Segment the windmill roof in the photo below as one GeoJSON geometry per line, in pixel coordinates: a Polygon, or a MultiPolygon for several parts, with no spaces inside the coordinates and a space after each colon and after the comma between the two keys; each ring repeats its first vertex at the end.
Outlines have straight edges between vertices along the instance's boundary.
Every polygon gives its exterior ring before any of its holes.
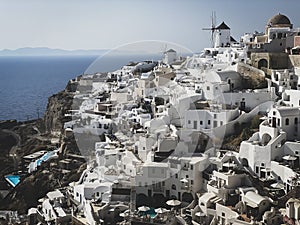
{"type": "Polygon", "coordinates": [[[170,49],[165,52],[177,52],[173,49],[170,49]]]}
{"type": "Polygon", "coordinates": [[[220,30],[231,29],[227,26],[229,25],[226,25],[224,21],[217,27],[215,28],[220,30]]]}

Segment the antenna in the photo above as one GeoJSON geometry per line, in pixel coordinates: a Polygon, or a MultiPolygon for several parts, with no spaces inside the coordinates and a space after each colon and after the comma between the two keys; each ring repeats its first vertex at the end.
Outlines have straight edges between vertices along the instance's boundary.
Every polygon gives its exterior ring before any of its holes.
{"type": "Polygon", "coordinates": [[[202,28],[202,30],[210,30],[211,32],[211,39],[210,37],[211,41],[211,45],[213,48],[214,44],[214,33],[216,29],[216,12],[214,11],[212,11],[211,18],[211,27],[209,28],[202,28]]]}

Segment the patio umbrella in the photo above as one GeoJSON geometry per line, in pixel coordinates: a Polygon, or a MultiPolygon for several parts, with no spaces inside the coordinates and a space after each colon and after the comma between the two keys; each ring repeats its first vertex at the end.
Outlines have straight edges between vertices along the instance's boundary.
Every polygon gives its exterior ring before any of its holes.
{"type": "Polygon", "coordinates": [[[232,168],[237,166],[237,164],[228,162],[227,162],[223,164],[223,167],[231,168],[232,166],[232,168]]]}
{"type": "Polygon", "coordinates": [[[173,206],[178,206],[182,203],[178,200],[169,200],[165,203],[168,205],[171,206],[175,207],[173,206]]]}
{"type": "Polygon", "coordinates": [[[280,183],[274,183],[270,185],[272,188],[276,188],[280,189],[284,188],[284,185],[280,183]]]}
{"type": "Polygon", "coordinates": [[[155,208],[155,212],[159,214],[162,214],[168,212],[170,211],[164,208],[157,208],[156,210],[155,208]]]}
{"type": "Polygon", "coordinates": [[[129,216],[130,212],[129,210],[125,210],[125,211],[119,214],[119,216],[124,218],[128,216],[129,216]]]}
{"type": "Polygon", "coordinates": [[[188,180],[185,178],[181,179],[180,181],[184,183],[188,183],[188,180]]]}
{"type": "Polygon", "coordinates": [[[196,212],[195,215],[199,217],[201,217],[206,216],[206,214],[202,212],[196,212]]]}
{"type": "Polygon", "coordinates": [[[150,209],[150,208],[146,206],[142,206],[138,208],[138,211],[143,212],[149,211],[150,209]]]}
{"type": "Polygon", "coordinates": [[[281,157],[285,160],[289,161],[293,161],[297,159],[297,157],[289,155],[288,155],[281,157]]]}

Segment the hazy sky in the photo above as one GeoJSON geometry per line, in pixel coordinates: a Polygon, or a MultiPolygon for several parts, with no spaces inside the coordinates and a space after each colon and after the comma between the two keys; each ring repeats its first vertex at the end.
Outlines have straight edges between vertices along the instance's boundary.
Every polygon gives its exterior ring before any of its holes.
{"type": "Polygon", "coordinates": [[[24,47],[44,47],[68,49],[108,49],[131,42],[147,40],[161,40],[177,43],[195,51],[199,50],[210,45],[209,33],[201,28],[210,26],[211,21],[210,17],[212,10],[216,11],[218,23],[225,21],[231,28],[232,34],[237,40],[244,32],[263,31],[268,19],[274,15],[279,13],[287,15],[295,26],[300,28],[300,0],[171,0],[45,0],[0,0],[0,26],[1,30],[0,43],[0,49],[14,49],[24,47]]]}

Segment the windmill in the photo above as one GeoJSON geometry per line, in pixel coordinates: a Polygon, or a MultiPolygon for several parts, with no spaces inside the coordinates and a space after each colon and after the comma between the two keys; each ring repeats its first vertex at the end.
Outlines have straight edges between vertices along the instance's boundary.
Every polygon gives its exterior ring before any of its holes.
{"type": "Polygon", "coordinates": [[[210,30],[211,32],[211,46],[214,47],[214,35],[216,28],[216,13],[214,10],[211,15],[211,27],[209,28],[202,28],[202,30],[210,30]]]}

